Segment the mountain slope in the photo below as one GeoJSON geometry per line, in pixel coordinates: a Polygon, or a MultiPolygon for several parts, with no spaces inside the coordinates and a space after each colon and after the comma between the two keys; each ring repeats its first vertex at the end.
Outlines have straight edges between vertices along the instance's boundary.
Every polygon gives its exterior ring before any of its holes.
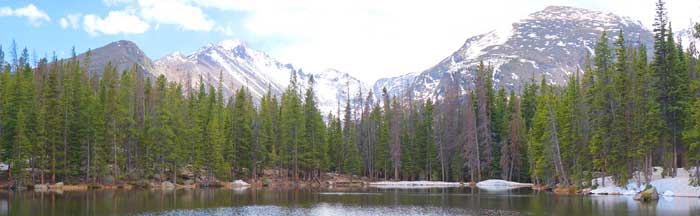
{"type": "Polygon", "coordinates": [[[78,59],[82,62],[89,61],[88,70],[90,72],[102,73],[106,64],[110,62],[116,67],[118,72],[121,73],[122,71],[130,69],[133,65],[137,66],[139,72],[150,75],[154,68],[153,63],[136,44],[130,41],[120,40],[108,44],[102,47],[89,51],[89,60],[87,52],[78,55],[78,59]]]}
{"type": "Polygon", "coordinates": [[[451,73],[459,73],[461,82],[466,84],[467,88],[473,88],[474,82],[476,65],[481,61],[494,67],[493,82],[495,86],[504,87],[510,90],[520,91],[523,83],[532,79],[539,80],[543,75],[549,84],[562,85],[566,84],[567,76],[583,66],[585,58],[589,53],[593,54],[595,43],[603,30],[608,31],[609,38],[614,39],[621,29],[630,46],[637,46],[641,43],[652,44],[652,33],[641,25],[638,21],[634,21],[629,18],[607,13],[572,7],[560,6],[550,6],[541,11],[536,12],[510,25],[467,39],[463,46],[434,66],[413,77],[400,77],[378,81],[372,89],[380,89],[387,86],[392,88],[391,94],[406,94],[409,90],[415,97],[422,98],[438,96],[444,87],[439,80],[451,73]],[[397,88],[396,84],[402,83],[408,80],[411,84],[404,84],[405,87],[397,88]]]}
{"type": "Polygon", "coordinates": [[[238,40],[227,40],[214,44],[210,44],[187,56],[177,53],[166,56],[156,61],[154,73],[158,75],[164,74],[170,80],[182,83],[190,83],[193,87],[198,85],[200,80],[217,87],[221,75],[224,93],[230,96],[236,89],[247,86],[254,98],[259,99],[264,95],[269,86],[274,94],[280,94],[286,85],[289,75],[296,70],[289,64],[283,64],[263,53],[250,49],[242,42],[238,40]]]}
{"type": "Polygon", "coordinates": [[[309,77],[313,75],[316,83],[315,89],[319,108],[325,113],[336,110],[336,107],[340,104],[344,106],[348,83],[350,84],[351,94],[361,87],[367,90],[366,85],[348,74],[333,69],[329,69],[316,73],[306,73],[290,64],[281,63],[263,52],[252,49],[240,40],[227,40],[214,44],[210,44],[189,55],[184,55],[180,53],[173,53],[156,61],[153,72],[157,76],[163,74],[170,80],[196,87],[202,81],[206,84],[218,86],[221,77],[225,96],[229,96],[239,88],[246,86],[255,100],[258,100],[270,89],[274,95],[281,95],[288,85],[291,74],[296,72],[300,88],[306,90],[309,77]]]}

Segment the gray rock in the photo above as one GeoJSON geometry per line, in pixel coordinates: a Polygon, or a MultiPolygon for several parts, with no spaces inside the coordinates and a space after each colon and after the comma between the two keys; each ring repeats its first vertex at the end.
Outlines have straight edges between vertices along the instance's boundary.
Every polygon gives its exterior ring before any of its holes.
{"type": "Polygon", "coordinates": [[[175,188],[175,185],[172,183],[168,181],[165,181],[161,183],[162,190],[163,189],[165,189],[170,190],[175,188]]]}
{"type": "Polygon", "coordinates": [[[114,176],[108,175],[103,177],[102,178],[102,183],[105,184],[110,185],[115,183],[115,179],[114,176]]]}
{"type": "Polygon", "coordinates": [[[647,202],[650,201],[654,201],[659,199],[659,195],[657,191],[654,187],[652,187],[636,194],[633,199],[639,201],[647,202]]]}
{"type": "Polygon", "coordinates": [[[34,190],[37,191],[47,191],[49,188],[47,184],[37,184],[35,185],[34,186],[34,190]]]}

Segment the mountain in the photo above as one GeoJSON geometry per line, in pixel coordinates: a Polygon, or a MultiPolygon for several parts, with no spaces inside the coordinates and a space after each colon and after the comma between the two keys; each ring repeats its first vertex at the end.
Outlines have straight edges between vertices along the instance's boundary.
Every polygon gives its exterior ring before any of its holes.
{"type": "Polygon", "coordinates": [[[147,74],[151,74],[154,69],[153,63],[135,43],[125,40],[115,41],[102,47],[89,51],[89,60],[88,57],[88,52],[78,55],[78,59],[82,62],[89,61],[88,71],[91,72],[101,73],[107,63],[111,62],[116,67],[118,72],[129,69],[134,65],[136,65],[139,72],[147,74]]]}
{"type": "MultiPolygon", "coordinates": [[[[369,86],[363,82],[347,73],[332,69],[326,69],[318,73],[308,74],[300,73],[299,77],[306,81],[302,83],[302,87],[307,88],[309,83],[307,81],[312,74],[315,81],[314,87],[318,102],[319,108],[325,116],[328,112],[333,112],[335,116],[338,108],[342,111],[344,109],[346,101],[350,98],[353,109],[358,107],[356,106],[360,104],[357,97],[360,92],[364,95],[367,95],[369,90],[369,86]]],[[[372,93],[376,96],[378,94],[372,93]]]]}
{"type": "Polygon", "coordinates": [[[374,84],[373,89],[387,88],[393,95],[412,93],[414,97],[421,98],[440,96],[444,88],[440,81],[451,73],[459,73],[460,82],[469,88],[474,88],[475,70],[480,61],[494,67],[493,82],[495,86],[517,91],[521,91],[523,84],[531,79],[540,80],[543,75],[549,84],[566,85],[567,76],[576,72],[577,68],[582,68],[586,55],[593,54],[595,45],[602,31],[607,31],[611,42],[617,37],[619,31],[623,29],[623,34],[631,47],[643,43],[651,47],[653,34],[638,21],[608,13],[564,6],[550,6],[541,11],[536,12],[516,22],[467,39],[463,46],[434,66],[415,75],[410,74],[398,77],[382,79],[374,84]]]}
{"type": "Polygon", "coordinates": [[[274,94],[280,94],[285,88],[291,74],[296,71],[291,64],[283,64],[264,53],[251,49],[239,40],[227,40],[214,44],[209,44],[188,55],[177,53],[170,54],[156,61],[154,73],[157,76],[163,74],[170,80],[185,84],[190,83],[192,87],[198,87],[200,80],[207,84],[218,86],[221,77],[225,95],[229,96],[239,88],[247,86],[254,98],[259,99],[264,95],[269,87],[274,94]]]}
{"type": "Polygon", "coordinates": [[[306,73],[300,69],[296,69],[292,64],[282,63],[265,53],[252,49],[240,40],[226,40],[215,44],[209,44],[190,54],[186,55],[175,53],[168,55],[156,61],[153,72],[155,76],[163,74],[170,80],[182,83],[196,88],[199,84],[200,80],[209,85],[218,86],[220,77],[223,78],[222,83],[224,94],[228,97],[239,88],[246,86],[255,100],[258,100],[270,89],[274,95],[281,95],[287,87],[292,73],[297,74],[299,84],[301,89],[307,89],[309,76],[314,76],[315,82],[315,90],[319,107],[324,113],[335,111],[339,104],[344,106],[348,83],[350,84],[351,94],[361,87],[366,90],[368,86],[346,73],[331,69],[318,72],[306,73]]]}
{"type": "MultiPolygon", "coordinates": [[[[315,80],[315,91],[320,110],[326,114],[330,112],[336,112],[338,105],[344,108],[349,89],[351,96],[356,96],[360,89],[365,95],[368,90],[368,85],[347,73],[332,69],[308,73],[296,68],[291,64],[282,63],[265,53],[252,49],[241,40],[227,40],[214,44],[209,44],[190,54],[186,55],[178,52],[167,55],[153,62],[136,44],[130,41],[120,40],[90,51],[88,71],[101,73],[107,63],[111,62],[120,71],[130,69],[132,65],[137,65],[137,70],[147,76],[154,77],[164,75],[168,80],[178,82],[191,89],[197,89],[200,82],[217,87],[222,77],[222,85],[225,97],[229,97],[238,89],[244,86],[248,88],[254,100],[259,101],[269,88],[274,95],[280,96],[286,88],[292,73],[297,73],[299,86],[303,90],[307,89],[309,77],[313,76],[315,80]]],[[[87,52],[78,56],[82,63],[88,56],[87,52]]]]}

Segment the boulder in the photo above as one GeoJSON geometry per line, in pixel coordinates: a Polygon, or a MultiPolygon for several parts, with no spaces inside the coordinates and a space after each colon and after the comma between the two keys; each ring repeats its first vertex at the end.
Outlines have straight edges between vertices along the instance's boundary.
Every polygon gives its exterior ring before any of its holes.
{"type": "Polygon", "coordinates": [[[184,179],[193,179],[194,177],[194,173],[191,168],[190,166],[186,166],[188,167],[184,167],[180,168],[178,176],[184,179]]]}
{"type": "Polygon", "coordinates": [[[115,179],[114,176],[108,175],[103,177],[102,178],[102,183],[106,185],[110,185],[115,183],[115,179]]]}
{"type": "Polygon", "coordinates": [[[644,202],[657,200],[659,199],[659,195],[656,189],[652,187],[636,194],[633,199],[639,201],[646,201],[644,202]]]}
{"type": "Polygon", "coordinates": [[[34,190],[37,191],[47,191],[49,189],[48,185],[44,184],[38,184],[34,185],[34,190]]]}
{"type": "Polygon", "coordinates": [[[175,185],[172,183],[168,181],[165,181],[161,183],[162,190],[163,189],[170,190],[175,189],[175,185]]]}

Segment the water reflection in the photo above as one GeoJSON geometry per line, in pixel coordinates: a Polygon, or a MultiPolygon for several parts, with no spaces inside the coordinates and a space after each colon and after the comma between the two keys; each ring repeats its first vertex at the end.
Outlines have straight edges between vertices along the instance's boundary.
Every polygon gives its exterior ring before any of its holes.
{"type": "Polygon", "coordinates": [[[502,191],[489,191],[467,188],[405,189],[354,188],[298,189],[267,188],[263,189],[247,188],[238,190],[216,189],[198,189],[165,191],[159,190],[96,190],[84,192],[67,191],[62,193],[25,191],[21,192],[0,191],[0,215],[115,215],[132,214],[165,215],[333,215],[470,215],[478,214],[515,215],[565,215],[569,216],[582,215],[700,215],[700,199],[678,197],[645,204],[633,200],[628,196],[557,196],[550,193],[534,191],[524,188],[502,191]]]}

